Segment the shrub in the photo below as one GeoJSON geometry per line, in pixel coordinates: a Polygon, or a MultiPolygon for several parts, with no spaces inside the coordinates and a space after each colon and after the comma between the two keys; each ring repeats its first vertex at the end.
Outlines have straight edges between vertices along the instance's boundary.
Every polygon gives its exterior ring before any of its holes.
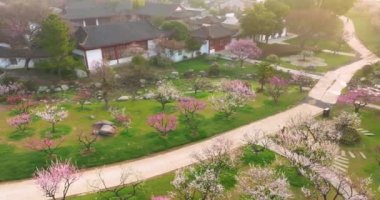
{"type": "Polygon", "coordinates": [[[215,77],[215,76],[219,76],[220,72],[220,67],[219,63],[215,62],[210,66],[210,67],[208,71],[208,76],[215,77]]]}
{"type": "Polygon", "coordinates": [[[276,158],[275,153],[271,151],[266,149],[263,151],[259,153],[255,153],[251,148],[250,146],[246,146],[243,151],[243,155],[241,159],[242,160],[244,164],[248,165],[251,164],[260,166],[264,166],[272,164],[275,160],[276,158]]]}
{"type": "Polygon", "coordinates": [[[149,62],[148,61],[145,57],[141,55],[136,55],[138,56],[134,56],[131,61],[132,64],[134,65],[143,66],[141,65],[145,65],[149,62]]]}
{"type": "Polygon", "coordinates": [[[361,139],[361,137],[359,133],[356,129],[349,127],[344,130],[341,140],[340,141],[340,142],[345,145],[352,145],[360,143],[361,139]]]}
{"type": "Polygon", "coordinates": [[[287,166],[281,165],[282,166],[277,166],[276,169],[278,172],[284,174],[285,176],[288,180],[290,185],[298,188],[310,186],[312,185],[312,182],[304,176],[301,175],[296,167],[287,166]]]}
{"type": "Polygon", "coordinates": [[[159,67],[163,68],[172,66],[173,62],[173,61],[166,57],[160,56],[153,56],[155,57],[151,57],[149,61],[151,65],[158,67],[159,67]]]}

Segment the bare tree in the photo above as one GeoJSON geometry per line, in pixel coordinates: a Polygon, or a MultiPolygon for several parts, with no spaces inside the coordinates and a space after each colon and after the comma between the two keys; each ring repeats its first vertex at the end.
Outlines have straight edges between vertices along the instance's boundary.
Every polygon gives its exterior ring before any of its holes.
{"type": "Polygon", "coordinates": [[[83,132],[78,135],[78,142],[83,145],[83,149],[82,153],[84,154],[88,154],[94,151],[94,145],[97,140],[97,135],[95,134],[84,134],[83,132]]]}
{"type": "Polygon", "coordinates": [[[98,176],[98,181],[93,182],[95,183],[90,184],[90,187],[94,188],[98,193],[100,198],[107,200],[111,198],[105,194],[107,193],[111,193],[112,195],[112,199],[123,200],[127,200],[131,199],[137,195],[137,194],[141,189],[142,183],[143,183],[135,171],[122,169],[121,175],[120,176],[118,185],[114,186],[110,187],[112,186],[107,185],[106,181],[102,175],[102,171],[99,171],[98,176]],[[131,188],[127,190],[126,191],[126,187],[131,188]],[[128,183],[131,182],[133,183],[128,183]]]}
{"type": "Polygon", "coordinates": [[[92,73],[92,77],[96,83],[97,82],[100,81],[101,87],[100,85],[101,95],[103,100],[105,104],[105,107],[108,111],[109,107],[109,97],[112,90],[116,87],[115,74],[111,67],[110,68],[106,62],[100,63],[100,62],[95,64],[95,70],[93,74],[92,73]]]}

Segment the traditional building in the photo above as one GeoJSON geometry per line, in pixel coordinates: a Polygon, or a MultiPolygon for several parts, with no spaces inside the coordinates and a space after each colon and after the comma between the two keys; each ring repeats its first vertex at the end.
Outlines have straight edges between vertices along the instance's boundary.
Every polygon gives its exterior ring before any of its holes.
{"type": "Polygon", "coordinates": [[[193,37],[203,41],[208,44],[208,54],[212,54],[216,52],[225,50],[226,46],[230,43],[233,37],[237,32],[236,30],[233,30],[223,26],[220,24],[216,24],[212,25],[206,25],[196,30],[192,31],[191,35],[193,37]]]}
{"type": "Polygon", "coordinates": [[[160,30],[155,27],[147,21],[141,20],[142,21],[129,22],[125,23],[107,24],[96,26],[88,26],[79,28],[76,34],[77,39],[79,42],[76,54],[83,56],[85,63],[91,71],[98,63],[106,62],[110,65],[115,65],[129,62],[133,55],[132,56],[129,50],[135,46],[138,46],[144,50],[144,55],[148,57],[156,55],[156,51],[155,40],[159,38],[164,38],[168,34],[160,30]]]}

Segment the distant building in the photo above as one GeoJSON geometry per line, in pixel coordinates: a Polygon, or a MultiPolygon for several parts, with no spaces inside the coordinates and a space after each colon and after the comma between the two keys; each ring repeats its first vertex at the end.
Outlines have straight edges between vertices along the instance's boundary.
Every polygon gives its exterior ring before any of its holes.
{"type": "Polygon", "coordinates": [[[68,0],[62,9],[62,17],[76,24],[76,26],[89,26],[106,24],[123,18],[124,21],[133,21],[152,18],[177,19],[184,19],[202,15],[203,10],[191,9],[187,9],[179,4],[160,3],[148,2],[143,6],[139,8],[134,8],[130,0],[110,1],[88,0],[68,0]]]}
{"type": "Polygon", "coordinates": [[[88,26],[79,28],[76,34],[77,39],[79,42],[76,54],[83,56],[85,63],[90,70],[94,68],[98,62],[99,63],[108,62],[109,65],[116,65],[129,62],[131,60],[132,56],[128,54],[128,49],[133,45],[138,45],[146,51],[145,56],[149,57],[155,55],[156,55],[155,48],[155,44],[154,40],[159,38],[166,37],[167,33],[161,31],[145,20],[140,21],[111,24],[105,24],[97,26],[88,26]]]}
{"type": "Polygon", "coordinates": [[[212,54],[216,52],[225,50],[226,47],[231,41],[237,32],[237,31],[228,28],[223,26],[220,24],[216,24],[214,25],[207,25],[193,31],[191,34],[193,37],[203,41],[203,42],[208,44],[208,54],[212,54]]]}

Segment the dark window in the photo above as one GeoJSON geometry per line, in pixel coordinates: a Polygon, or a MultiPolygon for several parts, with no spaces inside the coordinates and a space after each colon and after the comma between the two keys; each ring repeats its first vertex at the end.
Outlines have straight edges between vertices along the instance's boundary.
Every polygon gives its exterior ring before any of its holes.
{"type": "Polygon", "coordinates": [[[9,61],[11,65],[15,65],[18,64],[17,59],[15,58],[10,58],[9,61]]]}

